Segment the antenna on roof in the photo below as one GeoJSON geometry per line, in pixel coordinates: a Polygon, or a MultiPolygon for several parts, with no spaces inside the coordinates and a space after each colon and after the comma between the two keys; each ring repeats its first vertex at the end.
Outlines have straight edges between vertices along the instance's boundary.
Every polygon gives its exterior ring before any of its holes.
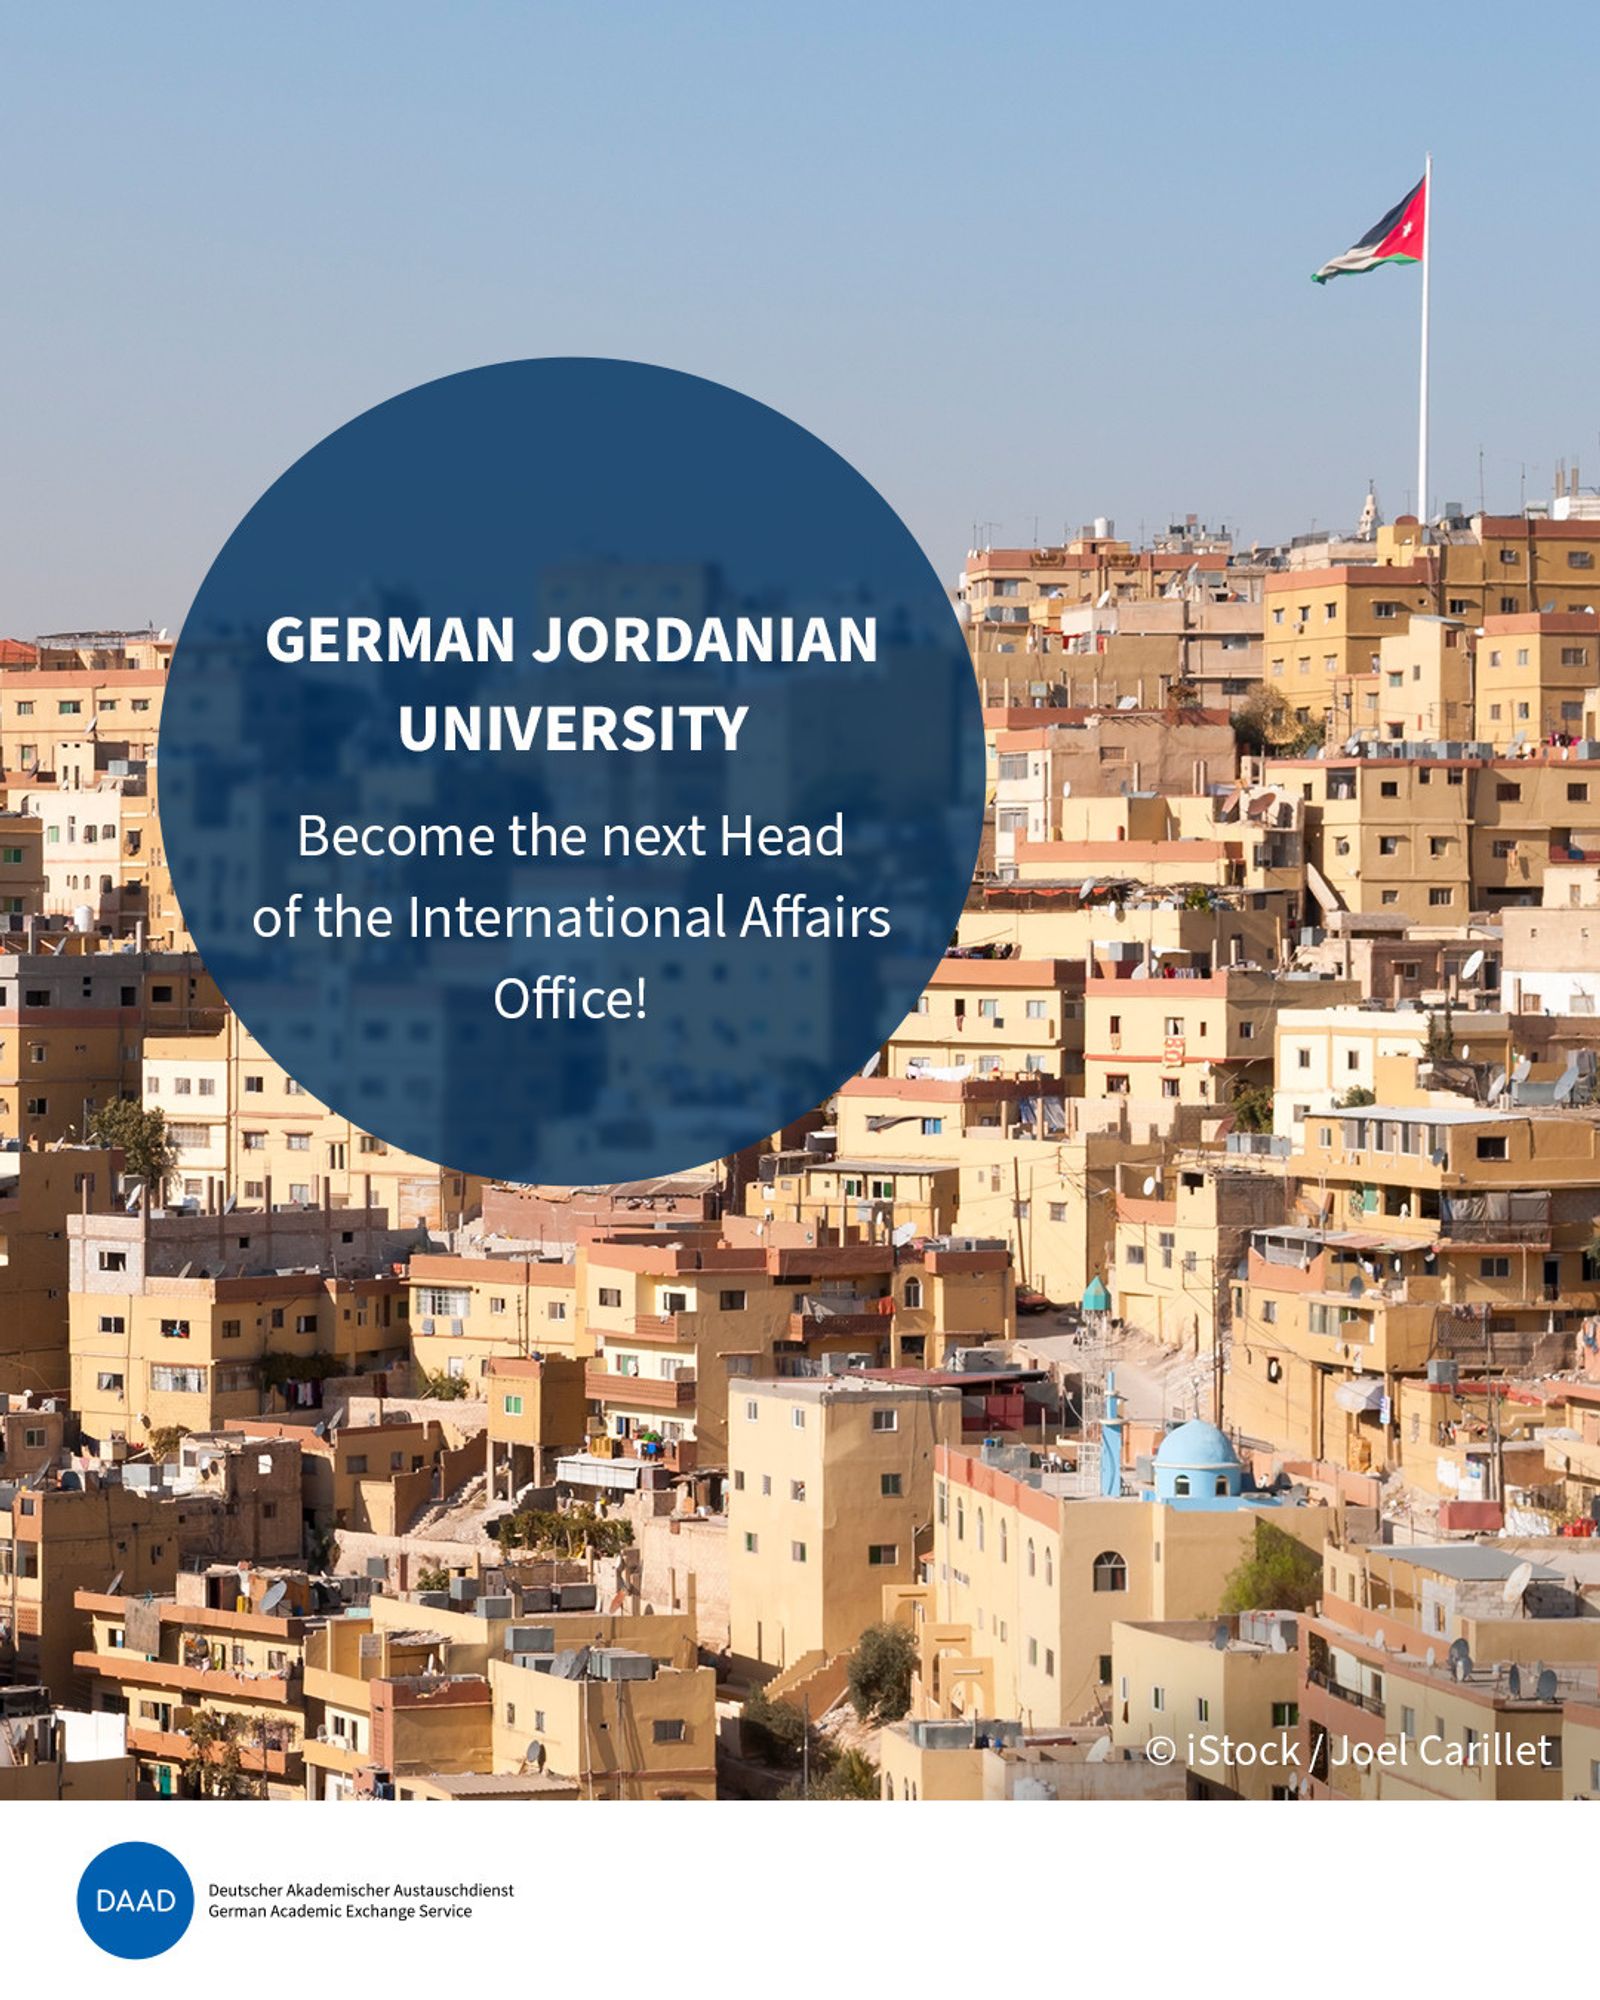
{"type": "Polygon", "coordinates": [[[259,1608],[261,1615],[267,1615],[274,1611],[287,1594],[287,1584],[281,1580],[271,1585],[263,1597],[259,1608]]]}
{"type": "Polygon", "coordinates": [[[1520,1563],[1508,1576],[1503,1587],[1503,1600],[1509,1604],[1519,1603],[1532,1580],[1534,1572],[1532,1562],[1525,1561],[1520,1563]]]}
{"type": "Polygon", "coordinates": [[[1535,1698],[1541,1701],[1553,1701],[1557,1698],[1558,1688],[1557,1676],[1554,1670],[1549,1668],[1541,1668],[1537,1679],[1535,1691],[1535,1698]]]}

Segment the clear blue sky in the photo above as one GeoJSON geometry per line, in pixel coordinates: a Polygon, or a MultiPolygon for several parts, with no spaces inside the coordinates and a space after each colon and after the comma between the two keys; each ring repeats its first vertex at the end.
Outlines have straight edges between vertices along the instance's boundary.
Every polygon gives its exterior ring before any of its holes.
{"type": "Polygon", "coordinates": [[[641,4],[283,0],[255,9],[184,0],[144,7],[64,3],[10,11],[0,43],[0,135],[6,187],[4,475],[0,501],[0,632],[180,619],[211,555],[261,489],[310,443],[366,405],[437,373],[523,354],[610,353],[693,369],[767,400],[827,438],[879,486],[948,574],[980,521],[1007,542],[1111,513],[1126,534],[1192,510],[1261,538],[1352,520],[1370,474],[1392,514],[1414,479],[1416,272],[1385,271],[1314,288],[1308,272],[1353,242],[1436,156],[1434,483],[1436,497],[1477,501],[1481,446],[1490,507],[1545,493],[1555,458],[1576,453],[1600,480],[1600,403],[1592,357],[1600,268],[1587,161],[1600,47],[1600,7],[1547,0],[1532,13],[1476,2],[1409,16],[1231,7],[972,6],[910,0],[641,4]]]}

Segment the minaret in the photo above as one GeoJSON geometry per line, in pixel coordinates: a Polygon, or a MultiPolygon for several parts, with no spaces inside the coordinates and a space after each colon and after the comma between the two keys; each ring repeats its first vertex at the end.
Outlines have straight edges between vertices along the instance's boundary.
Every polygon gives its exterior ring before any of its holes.
{"type": "Polygon", "coordinates": [[[1122,1488],[1122,1433],[1121,1400],[1116,1391],[1114,1369],[1108,1369],[1106,1383],[1106,1410],[1101,1425],[1101,1448],[1100,1491],[1104,1497],[1120,1497],[1122,1488]]]}
{"type": "Polygon", "coordinates": [[[1356,532],[1356,539],[1365,542],[1373,540],[1381,519],[1375,492],[1375,484],[1369,481],[1369,487],[1362,508],[1356,532]]]}

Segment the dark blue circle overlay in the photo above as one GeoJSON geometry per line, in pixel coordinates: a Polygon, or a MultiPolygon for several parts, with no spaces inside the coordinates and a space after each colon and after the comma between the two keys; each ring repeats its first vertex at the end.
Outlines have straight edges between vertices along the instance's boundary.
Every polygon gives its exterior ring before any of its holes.
{"type": "Polygon", "coordinates": [[[910,1013],[954,929],[974,867],[983,811],[983,738],[975,675],[949,596],[896,513],[835,451],[769,407],[701,378],[633,362],[547,358],[442,377],[368,411],[307,452],[254,506],[213,563],[186,621],[172,667],[159,748],[159,804],[173,887],[207,967],[247,1027],[298,1083],[370,1134],[445,1167],[490,1177],[571,1185],[661,1176],[754,1146],[825,1100],[910,1013]],[[651,749],[555,748],[533,710],[648,711],[651,749]],[[393,854],[388,829],[424,827],[489,830],[489,853],[393,854]],[[319,823],[356,830],[357,854],[313,854],[319,823]],[[745,712],[730,753],[721,724],[704,718],[697,748],[688,709],[745,712]],[[445,747],[450,710],[474,719],[481,748],[445,747]],[[463,621],[471,660],[389,656],[449,650],[450,618],[463,621]],[[377,662],[348,644],[352,617],[378,621],[377,662]],[[644,620],[646,659],[613,641],[618,618],[644,620]],[[479,620],[512,640],[509,662],[482,641],[479,620]],[[387,937],[350,914],[388,909],[387,937]]]}
{"type": "Polygon", "coordinates": [[[105,1849],[91,1861],[81,1877],[76,1897],[79,1921],[91,1940],[107,1953],[126,1959],[147,1959],[167,1951],[183,1937],[191,1921],[195,1902],[192,1883],[182,1864],[166,1849],[148,1842],[123,1842],[105,1849]]]}

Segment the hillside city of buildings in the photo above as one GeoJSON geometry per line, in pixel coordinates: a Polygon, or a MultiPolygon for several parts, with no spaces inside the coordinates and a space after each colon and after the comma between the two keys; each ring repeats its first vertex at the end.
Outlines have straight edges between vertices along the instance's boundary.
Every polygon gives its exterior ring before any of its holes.
{"type": "Polygon", "coordinates": [[[157,739],[172,640],[148,630],[0,641],[0,1797],[581,1801],[650,1798],[1103,1799],[1568,1798],[1600,1795],[1600,498],[1572,472],[1521,514],[1384,520],[1371,496],[1352,532],[1245,550],[1190,518],[1138,548],[1100,520],[1060,546],[974,549],[954,590],[983,695],[989,788],[979,865],[958,931],[915,1010],[828,1104],[747,1154],[655,1182],[576,1188],[490,1184],[396,1151],[303,1092],[231,1014],[186,935],[162,854],[157,739]]]}

